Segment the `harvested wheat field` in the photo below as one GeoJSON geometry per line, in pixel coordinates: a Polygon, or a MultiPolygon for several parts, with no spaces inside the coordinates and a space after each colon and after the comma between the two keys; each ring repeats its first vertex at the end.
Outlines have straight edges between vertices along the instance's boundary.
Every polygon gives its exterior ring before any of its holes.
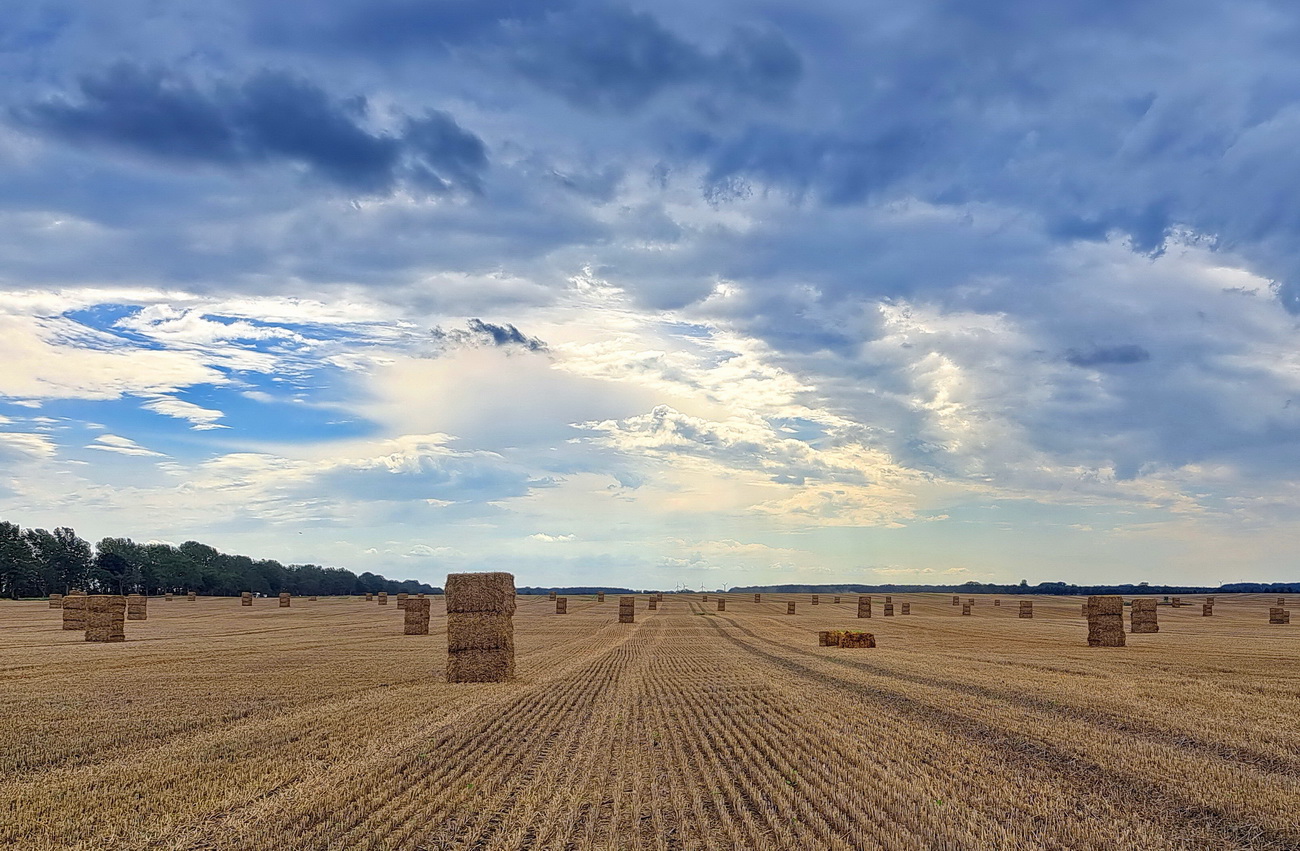
{"type": "Polygon", "coordinates": [[[355,599],[325,597],[311,607],[242,607],[238,598],[204,598],[184,606],[157,606],[146,621],[127,621],[125,643],[88,643],[43,602],[0,603],[0,802],[0,847],[8,849],[704,849],[1300,848],[1300,724],[1300,629],[1268,623],[1273,597],[1219,594],[1213,619],[1195,607],[1161,608],[1159,633],[1130,635],[1126,647],[1090,647],[1079,598],[1034,597],[1033,619],[977,599],[976,616],[963,617],[947,595],[893,595],[910,606],[911,616],[870,621],[876,648],[818,647],[818,632],[861,629],[855,596],[785,614],[789,596],[765,593],[761,601],[722,611],[684,594],[620,626],[616,609],[570,594],[565,617],[544,596],[520,597],[514,616],[516,679],[502,683],[448,684],[444,598],[431,597],[430,635],[403,635],[404,612],[355,599]]]}

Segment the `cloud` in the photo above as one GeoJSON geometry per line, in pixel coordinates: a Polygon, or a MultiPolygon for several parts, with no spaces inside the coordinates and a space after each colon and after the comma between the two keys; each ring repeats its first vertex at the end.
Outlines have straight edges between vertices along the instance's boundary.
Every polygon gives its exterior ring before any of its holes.
{"type": "Polygon", "coordinates": [[[141,446],[128,438],[110,434],[97,436],[86,448],[133,456],[154,457],[166,457],[164,453],[153,451],[141,446]]]}
{"type": "Polygon", "coordinates": [[[539,532],[528,536],[528,539],[538,541],[544,543],[564,543],[571,542],[577,539],[575,534],[551,535],[539,532]]]}
{"type": "Polygon", "coordinates": [[[487,161],[486,145],[444,112],[432,109],[419,116],[403,116],[400,134],[372,132],[366,125],[372,118],[368,101],[361,96],[337,100],[311,82],[282,72],[261,71],[240,84],[221,84],[206,92],[180,74],[120,62],[99,75],[81,76],[77,100],[58,96],[13,108],[10,117],[22,128],[70,143],[85,145],[108,145],[153,158],[180,163],[203,163],[232,170],[279,162],[305,167],[310,173],[349,192],[387,196],[400,184],[435,195],[457,190],[477,193],[487,161]]]}
{"type": "Polygon", "coordinates": [[[1151,354],[1143,347],[1135,344],[1127,344],[1107,347],[1095,347],[1083,351],[1071,349],[1066,353],[1066,360],[1075,366],[1086,367],[1109,365],[1131,365],[1151,360],[1151,354]]]}
{"type": "Polygon", "coordinates": [[[432,330],[433,339],[448,346],[493,346],[501,348],[516,348],[531,352],[547,352],[546,342],[534,337],[528,337],[511,324],[494,324],[472,317],[468,321],[466,330],[454,329],[446,331],[439,327],[432,330]]]}
{"type": "Polygon", "coordinates": [[[54,457],[57,452],[57,446],[51,438],[45,434],[0,431],[0,450],[9,455],[16,455],[20,457],[46,459],[54,457]]]}
{"type": "Polygon", "coordinates": [[[186,420],[191,423],[191,427],[196,430],[206,430],[229,427],[217,422],[225,416],[221,411],[204,408],[198,405],[169,397],[160,397],[144,403],[143,407],[165,416],[186,420]]]}

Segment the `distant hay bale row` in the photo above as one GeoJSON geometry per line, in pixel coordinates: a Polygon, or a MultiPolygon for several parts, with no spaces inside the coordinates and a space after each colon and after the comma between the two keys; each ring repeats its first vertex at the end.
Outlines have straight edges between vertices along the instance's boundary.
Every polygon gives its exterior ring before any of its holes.
{"type": "Polygon", "coordinates": [[[53,593],[49,595],[49,608],[54,609],[62,609],[63,594],[53,593]]]}
{"type": "Polygon", "coordinates": [[[85,640],[92,642],[121,642],[125,640],[124,625],[127,606],[127,598],[119,595],[91,595],[86,598],[85,611],[85,640]]]}
{"type": "Polygon", "coordinates": [[[513,678],[515,667],[515,654],[512,617],[515,610],[515,588],[513,575],[505,572],[448,574],[445,588],[447,612],[448,660],[448,682],[496,682],[513,678]]]}
{"type": "Polygon", "coordinates": [[[1130,632],[1135,633],[1155,633],[1159,632],[1157,612],[1157,601],[1153,598],[1135,598],[1130,605],[1130,632]]]}
{"type": "Polygon", "coordinates": [[[1125,635],[1123,627],[1123,597],[1116,595],[1090,596],[1086,607],[1088,623],[1088,647],[1125,647],[1125,635]]]}
{"type": "Polygon", "coordinates": [[[126,617],[128,620],[139,621],[147,620],[147,597],[137,594],[127,595],[126,602],[126,617]]]}
{"type": "Polygon", "coordinates": [[[1281,607],[1272,607],[1269,611],[1269,624],[1289,624],[1289,611],[1281,607]]]}
{"type": "Polygon", "coordinates": [[[62,630],[85,630],[85,621],[86,595],[70,594],[62,599],[62,630]]]}
{"type": "Polygon", "coordinates": [[[250,607],[253,605],[253,597],[252,592],[246,591],[241,593],[241,606],[250,607]]]}
{"type": "Polygon", "coordinates": [[[1032,601],[1019,601],[1019,608],[1018,617],[1025,619],[1033,619],[1033,605],[1032,601]]]}
{"type": "Polygon", "coordinates": [[[635,619],[635,598],[631,596],[621,596],[619,599],[618,623],[634,623],[635,619]]]}
{"type": "Polygon", "coordinates": [[[422,597],[407,600],[404,610],[404,635],[429,635],[431,600],[422,597]]]}
{"type": "Polygon", "coordinates": [[[843,648],[872,648],[876,647],[874,635],[866,632],[843,630],[819,631],[819,646],[831,646],[843,648]]]}
{"type": "Polygon", "coordinates": [[[857,618],[872,618],[872,602],[870,596],[859,596],[857,604],[857,618]]]}
{"type": "Polygon", "coordinates": [[[278,597],[279,601],[279,608],[287,608],[291,607],[291,594],[288,592],[281,592],[278,597]]]}
{"type": "MultiPolygon", "coordinates": [[[[555,601],[555,614],[567,614],[567,597],[557,597],[555,601]]],[[[652,599],[651,603],[651,607],[654,608],[654,602],[652,599]]]]}

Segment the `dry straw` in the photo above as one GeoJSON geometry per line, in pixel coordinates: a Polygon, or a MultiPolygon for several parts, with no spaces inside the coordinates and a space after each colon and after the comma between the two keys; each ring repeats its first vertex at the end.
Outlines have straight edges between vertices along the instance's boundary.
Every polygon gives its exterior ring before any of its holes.
{"type": "Polygon", "coordinates": [[[404,635],[429,635],[429,629],[431,600],[422,597],[408,600],[404,610],[404,635]]]}
{"type": "Polygon", "coordinates": [[[407,601],[409,598],[409,593],[397,593],[397,608],[400,610],[406,608],[407,601]]]}
{"type": "Polygon", "coordinates": [[[872,615],[872,602],[870,596],[859,596],[857,606],[857,618],[870,618],[872,615]]]}
{"type": "MultiPolygon", "coordinates": [[[[567,597],[557,597],[555,600],[555,614],[567,614],[567,597]]],[[[653,600],[652,602],[652,608],[653,606],[653,600]]]]}
{"type": "Polygon", "coordinates": [[[841,603],[841,597],[839,596],[834,596],[833,599],[834,604],[838,604],[837,605],[841,603]]]}
{"type": "Polygon", "coordinates": [[[553,590],[548,593],[548,600],[554,602],[557,598],[557,592],[553,590]]]}
{"type": "Polygon", "coordinates": [[[1130,608],[1130,632],[1135,633],[1157,633],[1159,630],[1157,612],[1157,602],[1155,598],[1136,598],[1131,601],[1130,608]]]}
{"type": "Polygon", "coordinates": [[[365,601],[369,602],[373,601],[374,597],[373,593],[367,592],[365,595],[365,601]]]}
{"type": "Polygon", "coordinates": [[[1208,617],[1213,615],[1213,603],[1204,603],[1202,606],[1202,617],[1208,617]]]}
{"type": "Polygon", "coordinates": [[[886,603],[892,603],[892,596],[890,595],[886,595],[884,601],[886,603]]]}
{"type": "Polygon", "coordinates": [[[1278,597],[1275,604],[1279,607],[1285,607],[1286,602],[1284,597],[1278,597]]]}
{"type": "Polygon", "coordinates": [[[307,598],[307,600],[312,602],[317,601],[317,597],[316,595],[312,595],[307,598]]]}
{"type": "Polygon", "coordinates": [[[380,592],[377,596],[377,604],[385,607],[388,603],[388,596],[387,592],[380,592]]]}
{"type": "Polygon", "coordinates": [[[241,606],[250,607],[253,605],[253,596],[251,592],[246,591],[241,593],[241,606]]]}
{"type": "Polygon", "coordinates": [[[959,596],[955,595],[952,598],[952,606],[960,606],[960,600],[959,596]]]}
{"type": "Polygon", "coordinates": [[[127,605],[126,616],[128,620],[139,621],[147,620],[147,599],[144,595],[132,594],[127,597],[127,605]]]}
{"type": "Polygon", "coordinates": [[[448,682],[495,682],[513,678],[515,661],[512,616],[515,610],[515,588],[513,575],[505,572],[448,574],[446,585],[448,652],[448,682]]]}
{"type": "Polygon", "coordinates": [[[172,601],[174,598],[174,594],[171,592],[166,592],[164,596],[165,601],[172,601]]]}
{"type": "Polygon", "coordinates": [[[63,596],[62,594],[54,593],[49,594],[49,608],[54,609],[61,609],[63,596]]]}
{"type": "Polygon", "coordinates": [[[658,601],[656,597],[653,596],[648,599],[648,610],[657,610],[658,601]]]}
{"type": "MultiPolygon", "coordinates": [[[[854,631],[845,631],[840,635],[838,645],[839,647],[848,649],[871,648],[876,647],[874,635],[870,633],[854,631]]],[[[889,607],[893,604],[885,604],[889,607]]]]}
{"type": "Polygon", "coordinates": [[[1025,619],[1033,619],[1033,601],[1022,601],[1019,602],[1019,610],[1018,617],[1025,619]]]}
{"type": "Polygon", "coordinates": [[[789,601],[787,604],[787,615],[794,615],[796,612],[796,603],[793,601],[789,601]]]}
{"type": "Polygon", "coordinates": [[[886,617],[890,617],[894,616],[894,604],[891,602],[886,602],[883,606],[883,615],[886,617]]]}
{"type": "Polygon", "coordinates": [[[1272,607],[1269,611],[1270,616],[1269,621],[1270,624],[1289,624],[1289,612],[1281,607],[1272,607]]]}
{"type": "Polygon", "coordinates": [[[62,599],[62,629],[67,630],[85,630],[85,619],[86,595],[70,594],[62,599]]]}
{"type": "Polygon", "coordinates": [[[601,603],[605,601],[605,592],[597,592],[596,597],[596,602],[601,603]]]}
{"type": "Polygon", "coordinates": [[[971,608],[972,608],[970,603],[966,603],[961,605],[961,614],[964,616],[971,616],[971,608]]]}
{"type": "Polygon", "coordinates": [[[187,595],[187,600],[191,602],[196,601],[197,597],[197,592],[193,591],[189,591],[187,595]]]}
{"type": "Polygon", "coordinates": [[[281,592],[279,595],[279,608],[287,608],[291,607],[291,594],[288,592],[281,592]]]}
{"type": "Polygon", "coordinates": [[[1000,607],[1001,603],[1000,604],[1000,599],[995,599],[992,604],[996,607],[1000,607]]]}
{"type": "Polygon", "coordinates": [[[757,604],[757,603],[761,603],[761,594],[756,592],[753,596],[753,602],[757,604]]]}
{"type": "Polygon", "coordinates": [[[723,598],[719,598],[717,602],[717,611],[721,612],[726,611],[726,600],[723,598]]]}
{"type": "Polygon", "coordinates": [[[811,605],[819,605],[819,595],[813,594],[811,597],[811,605]]]}
{"type": "Polygon", "coordinates": [[[121,642],[125,640],[124,625],[127,606],[127,598],[119,595],[94,595],[86,597],[85,610],[85,640],[93,642],[121,642]]]}
{"type": "Polygon", "coordinates": [[[621,596],[619,599],[619,604],[618,623],[634,623],[635,617],[635,598],[631,596],[621,596]]]}
{"type": "Polygon", "coordinates": [[[1125,636],[1123,626],[1123,597],[1116,595],[1089,596],[1087,607],[1088,629],[1087,644],[1091,647],[1125,647],[1125,636]]]}
{"type": "Polygon", "coordinates": [[[910,615],[910,603],[904,601],[901,605],[901,615],[910,615]]]}

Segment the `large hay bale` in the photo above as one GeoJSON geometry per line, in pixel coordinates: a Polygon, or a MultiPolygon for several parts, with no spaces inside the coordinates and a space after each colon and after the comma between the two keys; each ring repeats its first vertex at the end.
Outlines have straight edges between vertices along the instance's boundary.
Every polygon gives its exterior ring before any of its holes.
{"type": "Polygon", "coordinates": [[[191,602],[196,601],[197,597],[197,592],[193,591],[189,591],[187,594],[187,600],[191,602]]]}
{"type": "Polygon", "coordinates": [[[717,611],[721,612],[726,611],[726,599],[719,597],[717,604],[717,611]]]}
{"type": "Polygon", "coordinates": [[[886,595],[884,601],[886,603],[892,603],[892,596],[890,595],[886,595]]]}
{"type": "MultiPolygon", "coordinates": [[[[848,649],[871,648],[876,647],[874,634],[864,632],[852,631],[843,631],[839,636],[838,647],[848,649]]],[[[886,603],[887,606],[892,607],[892,603],[886,603]]]]}
{"type": "Polygon", "coordinates": [[[1125,635],[1123,627],[1123,597],[1116,595],[1090,596],[1087,604],[1088,632],[1087,642],[1089,647],[1125,647],[1125,635]]]}
{"type": "Polygon", "coordinates": [[[605,592],[597,592],[596,597],[596,602],[601,603],[605,601],[605,592]]]}
{"type": "Polygon", "coordinates": [[[1033,601],[1022,601],[1019,602],[1019,608],[1018,617],[1025,619],[1033,619],[1033,601]]]}
{"type": "Polygon", "coordinates": [[[139,621],[147,620],[147,596],[136,594],[132,594],[127,596],[127,604],[126,617],[128,620],[139,621]]]}
{"type": "Polygon", "coordinates": [[[831,631],[821,631],[818,633],[819,639],[819,646],[830,646],[830,639],[831,631]]]}
{"type": "Polygon", "coordinates": [[[1000,604],[1000,599],[995,599],[992,604],[996,607],[1000,607],[1001,603],[1000,604]]]}
{"type": "Polygon", "coordinates": [[[1081,604],[1081,615],[1086,618],[1089,614],[1089,603],[1085,602],[1081,604]]]}
{"type": "Polygon", "coordinates": [[[635,598],[631,596],[621,596],[619,599],[619,606],[618,623],[635,623],[635,598]]]}
{"type": "Polygon", "coordinates": [[[1130,632],[1135,633],[1155,633],[1159,632],[1157,612],[1157,600],[1153,598],[1136,598],[1131,601],[1130,607],[1130,632]]]}
{"type": "Polygon", "coordinates": [[[652,611],[657,610],[658,602],[657,598],[652,596],[648,601],[647,605],[648,609],[652,611]]]}
{"type": "Polygon", "coordinates": [[[753,596],[753,602],[757,604],[761,602],[761,594],[756,592],[753,596]]]}
{"type": "Polygon", "coordinates": [[[416,598],[408,599],[404,611],[404,635],[429,635],[431,601],[426,598],[416,598]]]}
{"type": "Polygon", "coordinates": [[[173,592],[165,592],[164,597],[165,601],[171,601],[175,598],[173,592]]]}
{"type": "Polygon", "coordinates": [[[857,618],[870,618],[872,615],[872,602],[870,596],[859,596],[857,606],[857,618]]]}
{"type": "Polygon", "coordinates": [[[811,605],[819,605],[819,595],[813,594],[811,597],[811,605]]]}
{"type": "Polygon", "coordinates": [[[794,615],[796,612],[796,603],[793,601],[789,601],[787,604],[787,615],[794,615]]]}
{"type": "Polygon", "coordinates": [[[409,597],[408,593],[403,592],[397,594],[397,608],[400,610],[404,610],[409,597]]]}
{"type": "Polygon", "coordinates": [[[387,592],[379,592],[377,596],[377,605],[384,606],[388,605],[388,596],[387,592]]]}
{"type": "Polygon", "coordinates": [[[85,615],[86,595],[69,594],[62,599],[62,630],[85,630],[85,615]]]}
{"type": "Polygon", "coordinates": [[[364,596],[365,601],[369,602],[373,601],[374,596],[372,592],[367,592],[364,596]]]}
{"type": "Polygon", "coordinates": [[[252,592],[245,591],[241,593],[241,606],[250,607],[253,605],[253,597],[252,592]]]}
{"type": "Polygon", "coordinates": [[[704,594],[702,598],[702,601],[707,603],[708,601],[708,595],[704,594]]]}
{"type": "Polygon", "coordinates": [[[883,606],[883,615],[886,617],[890,617],[894,616],[894,604],[891,602],[886,602],[883,606]]]}
{"type": "Polygon", "coordinates": [[[833,603],[837,605],[841,603],[841,597],[837,595],[833,597],[833,603]]]}
{"type": "MultiPolygon", "coordinates": [[[[567,614],[567,597],[557,597],[555,600],[555,614],[567,614]]],[[[654,608],[654,602],[652,599],[651,603],[651,607],[654,608]]]]}
{"type": "Polygon", "coordinates": [[[901,615],[910,615],[910,603],[904,601],[901,605],[901,615]]]}
{"type": "Polygon", "coordinates": [[[316,595],[312,595],[307,597],[308,601],[312,602],[317,601],[317,597],[316,595]]]}
{"type": "Polygon", "coordinates": [[[279,592],[279,608],[287,608],[291,607],[291,594],[288,592],[279,592]]]}
{"type": "Polygon", "coordinates": [[[1276,607],[1283,607],[1287,604],[1284,597],[1278,597],[1276,601],[1276,607]]]}
{"type": "Polygon", "coordinates": [[[51,593],[49,596],[49,600],[48,604],[50,609],[62,609],[62,603],[63,595],[58,593],[51,593]]]}
{"type": "Polygon", "coordinates": [[[1270,624],[1289,624],[1289,612],[1283,608],[1279,607],[1272,607],[1269,611],[1270,616],[1269,621],[1270,624]]]}
{"type": "Polygon", "coordinates": [[[553,590],[548,592],[548,600],[554,602],[557,598],[557,592],[553,590]]]}
{"type": "Polygon", "coordinates": [[[508,679],[514,675],[514,649],[512,616],[516,608],[514,576],[504,572],[447,575],[446,587],[448,651],[448,682],[490,682],[508,679]]]}
{"type": "Polygon", "coordinates": [[[1171,598],[1171,607],[1178,608],[1182,606],[1181,597],[1176,596],[1171,598]]]}
{"type": "Polygon", "coordinates": [[[961,615],[966,616],[971,616],[971,608],[972,608],[970,603],[966,603],[961,605],[961,615]]]}
{"type": "Polygon", "coordinates": [[[1213,603],[1204,603],[1202,607],[1202,617],[1208,617],[1213,615],[1213,603]]]}
{"type": "Polygon", "coordinates": [[[1215,603],[1215,596],[1207,596],[1204,601],[1204,603],[1212,605],[1215,603]]]}
{"type": "Polygon", "coordinates": [[[952,600],[952,606],[960,606],[960,599],[958,595],[953,595],[952,600]]]}
{"type": "Polygon", "coordinates": [[[121,642],[125,640],[124,631],[124,624],[127,606],[127,598],[120,595],[91,595],[86,598],[85,611],[85,640],[93,642],[121,642]]]}

